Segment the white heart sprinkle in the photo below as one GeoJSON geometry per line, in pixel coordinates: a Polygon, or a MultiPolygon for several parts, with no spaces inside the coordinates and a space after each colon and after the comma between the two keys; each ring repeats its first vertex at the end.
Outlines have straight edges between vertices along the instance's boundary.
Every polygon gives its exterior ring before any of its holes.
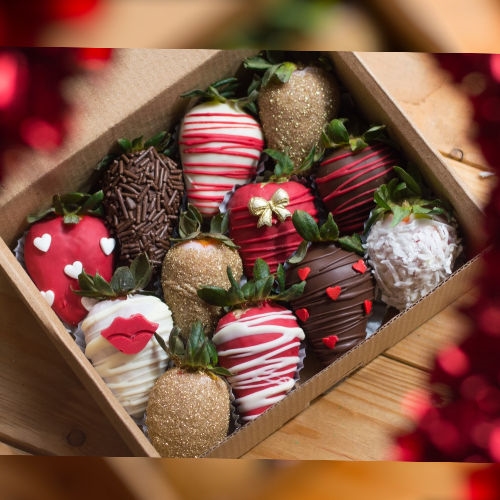
{"type": "Polygon", "coordinates": [[[41,251],[46,253],[49,249],[51,244],[51,239],[52,241],[51,235],[45,232],[42,236],[34,238],[33,243],[34,246],[41,251]]]}
{"type": "Polygon", "coordinates": [[[104,254],[108,256],[113,252],[116,243],[114,238],[108,238],[104,237],[100,239],[100,246],[104,254]]]}
{"type": "Polygon", "coordinates": [[[54,302],[55,298],[55,295],[53,291],[52,290],[49,290],[45,291],[41,291],[42,297],[46,300],[50,307],[51,306],[52,306],[54,302]]]}
{"type": "Polygon", "coordinates": [[[90,297],[82,297],[81,299],[81,303],[84,308],[88,311],[98,302],[97,300],[90,297]]]}
{"type": "Polygon", "coordinates": [[[64,273],[71,278],[76,279],[78,279],[79,274],[81,274],[83,267],[82,263],[80,261],[76,261],[72,263],[74,264],[69,264],[64,267],[64,273]]]}

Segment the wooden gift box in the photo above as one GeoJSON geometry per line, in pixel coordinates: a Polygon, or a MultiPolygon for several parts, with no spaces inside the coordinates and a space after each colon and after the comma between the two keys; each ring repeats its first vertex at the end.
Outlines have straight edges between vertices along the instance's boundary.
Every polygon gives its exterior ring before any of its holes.
{"type": "MultiPolygon", "coordinates": [[[[0,359],[4,368],[0,381],[2,390],[0,432],[5,442],[19,426],[18,421],[23,420],[21,445],[36,453],[159,456],[148,440],[118,402],[42,297],[12,253],[16,241],[26,227],[25,216],[49,204],[54,193],[87,189],[90,172],[119,137],[150,136],[173,125],[180,119],[187,104],[179,95],[186,90],[205,87],[216,80],[233,74],[249,51],[122,49],[116,51],[114,60],[103,74],[75,80],[68,89],[75,103],[76,129],[62,149],[51,155],[25,153],[0,194],[0,308],[3,321],[0,330],[0,359]],[[83,394],[91,396],[90,403],[83,407],[78,404],[83,394]],[[50,384],[49,398],[44,398],[46,384],[50,384]]],[[[206,455],[213,457],[228,458],[239,457],[308,406],[311,401],[388,349],[461,295],[468,287],[479,266],[476,243],[480,238],[482,212],[437,154],[364,64],[362,54],[340,52],[330,54],[337,73],[369,120],[387,125],[389,133],[420,170],[434,191],[454,206],[468,249],[468,261],[433,292],[406,311],[397,315],[371,336],[325,369],[311,367],[303,370],[297,387],[283,400],[253,422],[244,426],[206,455]]]]}

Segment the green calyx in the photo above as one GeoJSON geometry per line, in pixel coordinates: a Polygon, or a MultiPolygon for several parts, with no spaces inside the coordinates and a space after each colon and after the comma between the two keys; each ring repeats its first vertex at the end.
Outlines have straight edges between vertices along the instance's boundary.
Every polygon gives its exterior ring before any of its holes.
{"type": "Polygon", "coordinates": [[[166,149],[172,140],[172,135],[164,131],[163,131],[146,140],[143,135],[133,139],[121,138],[117,140],[118,145],[119,145],[125,154],[130,154],[144,150],[153,147],[162,153],[166,149]]]}
{"type": "Polygon", "coordinates": [[[281,52],[278,54],[272,51],[265,51],[257,55],[246,58],[243,63],[244,67],[247,69],[258,72],[263,74],[260,80],[256,80],[256,84],[264,88],[268,83],[274,79],[282,83],[287,83],[294,71],[298,70],[298,66],[294,62],[288,61],[280,61],[281,52]]]}
{"type": "Polygon", "coordinates": [[[181,94],[181,97],[186,98],[197,98],[201,100],[201,102],[209,102],[211,101],[224,103],[227,102],[231,103],[241,109],[246,108],[255,113],[255,110],[253,104],[257,96],[257,91],[249,89],[248,95],[241,97],[236,97],[236,95],[240,85],[238,78],[234,77],[230,77],[214,82],[205,89],[194,89],[181,94]]]}
{"type": "Polygon", "coordinates": [[[208,231],[202,231],[203,221],[203,217],[197,208],[193,204],[188,204],[187,210],[181,212],[179,220],[179,238],[172,238],[172,241],[180,242],[199,239],[209,239],[216,240],[231,248],[237,249],[239,247],[226,235],[229,225],[229,213],[221,213],[211,218],[208,231]]]}
{"type": "Polygon", "coordinates": [[[296,264],[303,260],[307,252],[310,243],[335,243],[345,250],[354,252],[363,256],[365,252],[362,243],[360,235],[356,234],[349,236],[340,237],[338,227],[333,218],[333,216],[330,212],[325,222],[320,225],[315,220],[309,213],[301,210],[296,210],[292,215],[292,221],[296,230],[303,239],[297,250],[288,260],[289,263],[296,264]]]}
{"type": "Polygon", "coordinates": [[[236,281],[230,267],[226,268],[231,287],[227,290],[221,287],[209,286],[205,286],[199,289],[197,293],[200,298],[210,304],[223,308],[226,312],[238,308],[244,308],[261,304],[267,301],[288,302],[300,296],[303,292],[305,285],[305,281],[295,284],[286,289],[285,280],[285,271],[283,265],[279,265],[275,274],[271,273],[268,265],[264,260],[259,258],[256,261],[253,268],[253,278],[242,284],[236,281]]]}
{"type": "Polygon", "coordinates": [[[365,232],[378,220],[389,213],[393,216],[391,224],[393,227],[411,216],[418,218],[432,218],[435,216],[442,216],[451,221],[451,212],[446,203],[438,199],[428,200],[423,198],[423,191],[420,182],[416,178],[399,166],[393,167],[399,178],[394,178],[386,184],[381,185],[374,193],[374,200],[377,206],[372,212],[366,225],[365,232]]]}
{"type": "Polygon", "coordinates": [[[232,374],[226,369],[217,365],[218,363],[218,356],[215,346],[205,333],[201,321],[196,321],[192,326],[188,335],[185,338],[178,327],[174,327],[169,336],[168,345],[161,336],[156,333],[154,334],[157,341],[176,366],[185,370],[194,372],[201,371],[219,376],[227,376],[232,374]]]}
{"type": "Polygon", "coordinates": [[[90,215],[98,217],[103,217],[103,212],[102,201],[104,197],[103,191],[98,191],[93,194],[81,193],[77,192],[60,195],[61,194],[54,195],[52,201],[52,207],[37,214],[28,216],[27,221],[31,224],[40,220],[51,214],[62,216],[65,224],[78,224],[84,215],[90,215]]]}
{"type": "Polygon", "coordinates": [[[152,266],[146,254],[141,254],[132,261],[130,267],[124,266],[119,267],[115,270],[110,282],[106,281],[98,272],[93,276],[88,274],[84,271],[78,276],[79,290],[72,290],[78,295],[99,300],[110,300],[120,298],[139,293],[147,294],[143,291],[150,281],[152,273],[152,266]]]}
{"type": "Polygon", "coordinates": [[[262,151],[266,154],[275,162],[273,171],[267,180],[271,182],[284,182],[288,180],[293,176],[304,176],[311,170],[313,165],[319,158],[316,151],[316,148],[313,148],[301,164],[297,166],[286,152],[285,152],[269,148],[262,151]]]}
{"type": "Polygon", "coordinates": [[[347,148],[354,152],[360,151],[369,145],[375,142],[390,142],[386,134],[384,125],[373,125],[360,135],[354,136],[351,134],[346,126],[348,119],[344,118],[335,118],[326,125],[322,133],[321,142],[322,149],[337,149],[343,147],[347,148]]]}

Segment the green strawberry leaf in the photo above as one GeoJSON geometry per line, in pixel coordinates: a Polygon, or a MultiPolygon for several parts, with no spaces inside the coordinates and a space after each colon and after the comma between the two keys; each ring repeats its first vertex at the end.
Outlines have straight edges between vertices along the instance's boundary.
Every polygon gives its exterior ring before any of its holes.
{"type": "Polygon", "coordinates": [[[280,301],[289,302],[301,296],[303,293],[306,284],[305,280],[298,283],[294,284],[287,289],[280,293],[278,297],[280,301]]]}
{"type": "Polygon", "coordinates": [[[299,246],[293,255],[289,258],[286,260],[291,264],[297,264],[301,262],[305,258],[309,246],[309,242],[305,240],[303,240],[299,245],[299,246]]]}
{"type": "Polygon", "coordinates": [[[255,280],[266,279],[269,275],[270,277],[270,269],[266,261],[260,258],[257,258],[255,262],[252,270],[253,276],[255,280]]]}
{"type": "Polygon", "coordinates": [[[420,186],[416,180],[407,172],[399,166],[394,166],[393,168],[401,179],[412,192],[415,196],[422,196],[422,190],[420,186]]]}
{"type": "Polygon", "coordinates": [[[367,142],[360,137],[354,137],[356,138],[351,138],[349,141],[349,146],[352,152],[357,152],[362,150],[368,146],[367,142]]]}
{"type": "Polygon", "coordinates": [[[339,238],[337,242],[338,242],[339,246],[345,250],[353,252],[362,256],[365,254],[365,250],[363,246],[361,238],[359,234],[355,234],[351,236],[344,236],[339,238]]]}
{"type": "Polygon", "coordinates": [[[227,305],[228,300],[228,291],[220,287],[208,285],[197,290],[197,294],[199,298],[212,305],[223,307],[227,305]]]}
{"type": "Polygon", "coordinates": [[[308,212],[301,210],[295,210],[292,215],[292,221],[294,226],[301,237],[305,240],[311,242],[316,242],[321,240],[320,231],[318,225],[316,221],[308,212]]]}
{"type": "Polygon", "coordinates": [[[339,229],[333,218],[332,212],[327,215],[327,220],[323,223],[319,229],[319,235],[321,241],[334,241],[338,239],[339,235],[339,229]]]}
{"type": "Polygon", "coordinates": [[[95,285],[98,290],[104,292],[107,287],[111,286],[111,288],[114,293],[129,292],[133,290],[135,286],[134,276],[129,268],[124,266],[116,269],[109,285],[105,280],[99,280],[97,274],[94,280],[95,285]]]}

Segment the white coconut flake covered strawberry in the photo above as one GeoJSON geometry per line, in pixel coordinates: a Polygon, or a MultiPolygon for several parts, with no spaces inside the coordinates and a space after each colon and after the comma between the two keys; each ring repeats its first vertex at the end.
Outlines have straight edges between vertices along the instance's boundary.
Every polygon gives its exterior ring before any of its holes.
{"type": "Polygon", "coordinates": [[[253,279],[240,286],[234,279],[230,267],[227,272],[232,285],[229,290],[209,286],[201,288],[198,293],[201,298],[214,305],[226,307],[227,313],[219,322],[212,339],[216,347],[220,366],[228,370],[230,374],[227,379],[232,388],[238,413],[243,422],[253,420],[270,407],[285,397],[294,387],[302,355],[301,344],[305,335],[295,316],[288,308],[274,302],[279,301],[286,302],[299,296],[303,291],[306,282],[297,283],[286,289],[284,267],[280,266],[276,274],[271,274],[269,267],[262,259],[257,259],[253,271],[253,279]]]}
{"type": "Polygon", "coordinates": [[[462,250],[456,222],[440,200],[429,201],[420,198],[421,189],[418,183],[401,168],[394,168],[402,180],[394,179],[389,183],[380,187],[374,195],[377,206],[367,224],[368,232],[366,242],[367,259],[372,268],[383,302],[399,310],[404,310],[426,295],[452,273],[455,262],[462,250]]]}
{"type": "Polygon", "coordinates": [[[264,147],[263,134],[259,122],[250,114],[243,110],[238,100],[226,98],[211,87],[211,91],[192,91],[184,96],[200,95],[209,100],[196,105],[187,112],[182,121],[179,134],[179,148],[187,192],[188,201],[199,210],[203,217],[211,217],[219,213],[219,207],[225,196],[235,185],[248,183],[255,175],[260,156],[264,147]]]}
{"type": "Polygon", "coordinates": [[[131,264],[131,269],[136,269],[129,274],[126,267],[117,268],[109,284],[96,275],[92,277],[83,272],[79,277],[81,289],[78,294],[98,301],[90,305],[87,317],[79,324],[85,341],[85,355],[130,415],[135,418],[141,418],[145,411],[150,392],[156,380],[166,370],[168,359],[167,354],[153,338],[155,333],[167,341],[173,326],[171,311],[158,297],[150,295],[142,295],[137,292],[150,280],[141,278],[140,265],[133,266],[140,259],[145,258],[143,253],[131,264]]]}
{"type": "Polygon", "coordinates": [[[399,223],[396,227],[392,226],[390,217],[379,221],[372,226],[367,241],[368,259],[374,271],[374,275],[381,292],[381,299],[387,304],[399,310],[405,309],[426,295],[452,273],[454,263],[460,248],[456,228],[449,224],[438,220],[410,217],[409,221],[399,223]]]}

